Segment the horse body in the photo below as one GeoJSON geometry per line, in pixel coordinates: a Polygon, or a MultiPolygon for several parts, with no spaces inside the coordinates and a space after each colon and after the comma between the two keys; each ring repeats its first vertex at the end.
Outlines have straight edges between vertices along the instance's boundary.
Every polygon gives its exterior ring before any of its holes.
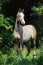
{"type": "Polygon", "coordinates": [[[23,26],[19,25],[19,33],[21,37],[23,40],[23,41],[27,41],[32,38],[33,39],[37,38],[36,37],[36,30],[34,26],[32,25],[27,25],[23,26]]]}

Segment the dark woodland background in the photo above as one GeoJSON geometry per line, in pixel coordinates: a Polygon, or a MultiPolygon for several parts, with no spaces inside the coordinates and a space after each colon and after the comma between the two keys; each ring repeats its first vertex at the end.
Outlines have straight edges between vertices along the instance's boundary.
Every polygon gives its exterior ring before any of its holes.
{"type": "Polygon", "coordinates": [[[43,0],[0,0],[0,65],[43,65],[43,0]],[[31,45],[31,50],[28,56],[26,57],[27,52],[26,47],[24,47],[22,53],[23,53],[22,58],[17,54],[15,44],[15,40],[12,34],[13,34],[14,27],[15,23],[16,15],[19,9],[24,9],[25,18],[26,24],[24,25],[30,24],[34,25],[36,27],[37,33],[37,39],[36,43],[37,41],[36,47],[37,45],[37,55],[36,53],[37,57],[37,58],[34,59],[33,56],[33,46],[35,45],[31,45]]]}

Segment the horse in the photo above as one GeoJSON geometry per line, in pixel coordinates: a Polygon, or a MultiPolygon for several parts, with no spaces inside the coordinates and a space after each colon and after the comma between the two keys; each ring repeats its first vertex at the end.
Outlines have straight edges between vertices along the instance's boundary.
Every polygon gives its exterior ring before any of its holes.
{"type": "MultiPolygon", "coordinates": [[[[19,11],[17,13],[16,19],[15,26],[14,30],[13,35],[16,40],[16,47],[18,52],[21,53],[22,53],[22,47],[23,43],[28,41],[32,39],[33,40],[34,48],[34,55],[36,55],[36,39],[37,33],[36,28],[32,25],[25,25],[24,15],[25,17],[24,12],[24,8],[23,10],[19,9],[19,11]],[[22,25],[21,26],[21,24],[22,24],[22,25]],[[19,42],[19,43],[18,44],[18,42],[19,42]]],[[[29,46],[28,48],[28,53],[29,51],[29,46]]]]}

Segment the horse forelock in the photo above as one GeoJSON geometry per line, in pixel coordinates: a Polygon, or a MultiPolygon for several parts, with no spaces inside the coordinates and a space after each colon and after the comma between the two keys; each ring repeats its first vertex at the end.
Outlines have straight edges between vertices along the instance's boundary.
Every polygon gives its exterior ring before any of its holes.
{"type": "Polygon", "coordinates": [[[24,13],[22,11],[17,13],[17,17],[21,17],[19,16],[24,17],[24,13]]]}

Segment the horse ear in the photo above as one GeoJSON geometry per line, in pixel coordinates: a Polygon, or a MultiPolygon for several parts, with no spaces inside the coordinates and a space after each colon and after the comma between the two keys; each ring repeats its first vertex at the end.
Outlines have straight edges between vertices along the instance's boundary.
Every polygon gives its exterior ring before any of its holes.
{"type": "Polygon", "coordinates": [[[18,12],[21,12],[21,10],[20,8],[18,12]]]}
{"type": "Polygon", "coordinates": [[[21,9],[19,9],[17,13],[17,17],[18,15],[21,11],[21,9]]]}
{"type": "Polygon", "coordinates": [[[24,12],[24,9],[22,9],[22,12],[24,12]]]}

